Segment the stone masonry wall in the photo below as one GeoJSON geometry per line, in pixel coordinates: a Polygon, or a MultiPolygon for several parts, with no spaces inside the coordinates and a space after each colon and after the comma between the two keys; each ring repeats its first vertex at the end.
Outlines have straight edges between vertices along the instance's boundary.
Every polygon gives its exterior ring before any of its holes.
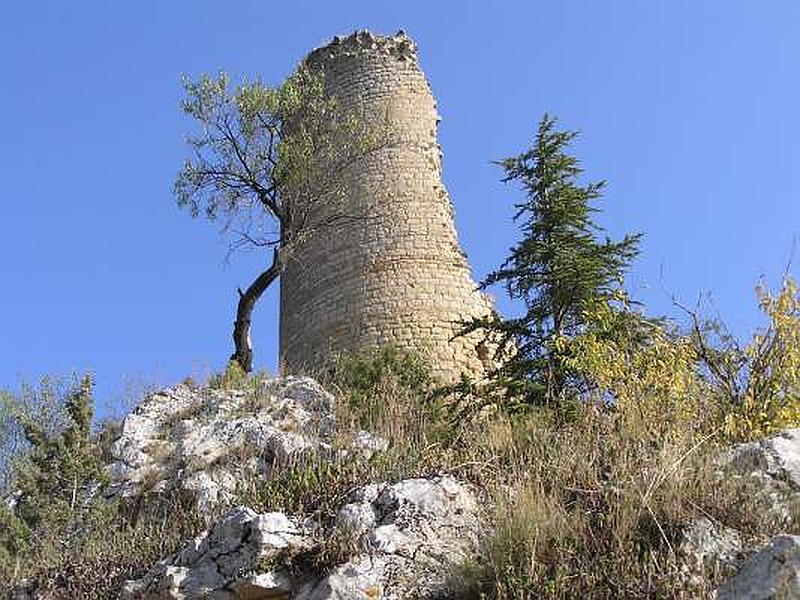
{"type": "Polygon", "coordinates": [[[480,376],[484,368],[478,347],[483,336],[477,335],[452,339],[462,320],[491,311],[490,301],[476,289],[466,257],[457,241],[452,204],[441,180],[441,154],[437,139],[438,117],[435,100],[421,70],[413,41],[401,32],[391,37],[378,37],[366,32],[360,32],[313,51],[305,61],[309,67],[323,69],[327,88],[347,110],[357,111],[364,122],[380,129],[383,143],[357,160],[346,172],[346,194],[341,206],[352,218],[310,237],[292,251],[282,276],[280,342],[283,367],[292,372],[318,369],[333,352],[362,350],[388,344],[416,350],[429,357],[437,375],[445,381],[454,381],[464,372],[480,376]]]}

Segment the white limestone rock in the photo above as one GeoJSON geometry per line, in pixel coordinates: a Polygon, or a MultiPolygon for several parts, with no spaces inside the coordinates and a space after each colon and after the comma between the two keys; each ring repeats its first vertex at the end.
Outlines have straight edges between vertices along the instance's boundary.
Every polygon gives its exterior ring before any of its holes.
{"type": "Polygon", "coordinates": [[[328,576],[302,588],[295,597],[299,600],[374,600],[400,597],[415,598],[426,598],[423,594],[408,596],[399,596],[387,591],[383,584],[388,575],[386,558],[382,556],[360,555],[342,565],[336,566],[328,576]]]}
{"type": "Polygon", "coordinates": [[[281,513],[258,514],[246,507],[235,508],[209,530],[188,543],[176,554],[160,562],[142,579],[125,583],[122,600],[136,600],[214,598],[218,600],[292,597],[300,600],[438,598],[453,590],[452,574],[456,565],[477,553],[482,520],[478,502],[470,486],[445,475],[424,479],[410,479],[393,484],[369,485],[354,491],[349,504],[341,507],[334,524],[328,528],[299,526],[303,518],[291,519],[281,513]],[[291,565],[292,556],[315,549],[319,544],[340,543],[345,536],[354,542],[352,557],[325,573],[303,571],[303,564],[291,565]],[[291,568],[275,567],[288,561],[291,568]]]}
{"type": "Polygon", "coordinates": [[[721,600],[786,600],[800,598],[800,536],[778,535],[768,545],[749,559],[741,571],[716,591],[716,599],[721,600]]]}
{"type": "Polygon", "coordinates": [[[732,575],[743,565],[745,544],[740,533],[733,529],[714,522],[705,517],[700,517],[691,522],[683,533],[683,538],[679,548],[680,553],[686,560],[684,567],[687,582],[691,585],[701,585],[703,580],[707,573],[732,575]]]}
{"type": "Polygon", "coordinates": [[[721,466],[731,472],[751,478],[758,492],[763,497],[765,505],[774,518],[780,521],[787,521],[794,512],[800,509],[800,429],[789,429],[769,438],[736,445],[726,454],[721,462],[721,466]]]}
{"type": "Polygon", "coordinates": [[[385,451],[390,444],[387,440],[367,431],[361,430],[355,436],[351,443],[351,450],[367,460],[377,453],[385,451]]]}
{"type": "Polygon", "coordinates": [[[448,475],[426,479],[412,479],[385,486],[368,486],[356,492],[352,502],[342,507],[337,515],[336,528],[356,538],[358,554],[345,563],[338,566],[326,577],[301,588],[295,598],[306,600],[382,598],[387,599],[441,597],[452,591],[454,566],[477,554],[483,519],[476,497],[470,487],[448,475]]]}
{"type": "Polygon", "coordinates": [[[246,507],[238,507],[227,513],[217,524],[190,542],[176,554],[160,562],[142,579],[125,583],[121,596],[123,600],[189,599],[202,598],[265,598],[272,594],[276,596],[289,593],[290,579],[286,574],[279,572],[252,573],[260,561],[270,559],[287,550],[302,550],[309,543],[294,522],[281,513],[258,514],[246,507]]]}
{"type": "Polygon", "coordinates": [[[800,429],[788,429],[770,438],[736,445],[730,451],[726,463],[744,472],[755,473],[763,473],[771,478],[785,482],[795,490],[800,490],[800,429]]]}
{"type": "Polygon", "coordinates": [[[112,448],[113,463],[107,468],[112,481],[109,496],[114,497],[133,497],[148,491],[155,492],[177,489],[193,493],[201,510],[205,512],[218,503],[230,500],[238,482],[247,476],[270,478],[274,467],[308,452],[332,456],[330,443],[335,427],[334,398],[311,378],[287,377],[264,381],[253,391],[203,389],[197,390],[181,385],[149,395],[124,421],[121,433],[112,448]]]}

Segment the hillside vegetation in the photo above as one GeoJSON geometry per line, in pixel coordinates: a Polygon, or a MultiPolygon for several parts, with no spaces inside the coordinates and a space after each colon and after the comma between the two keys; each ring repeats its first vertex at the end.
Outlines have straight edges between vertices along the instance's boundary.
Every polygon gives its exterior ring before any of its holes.
{"type": "MultiPolygon", "coordinates": [[[[493,527],[483,555],[464,567],[463,577],[472,582],[473,597],[695,597],[717,585],[724,573],[705,572],[699,580],[686,577],[689,565],[680,550],[682,531],[700,515],[759,540],[779,531],[798,532],[796,519],[779,520],[746,478],[724,476],[713,463],[726,446],[798,424],[797,358],[800,353],[800,298],[789,280],[775,297],[763,292],[761,302],[771,325],[740,352],[702,342],[720,365],[740,361],[741,397],[732,397],[725,381],[699,356],[698,341],[660,329],[643,348],[593,332],[572,340],[574,367],[594,383],[584,401],[569,408],[543,406],[511,411],[486,396],[481,410],[465,412],[455,395],[433,394],[424,359],[389,349],[374,356],[344,358],[322,381],[337,397],[339,434],[344,439],[352,430],[367,429],[391,441],[388,449],[369,460],[330,462],[307,460],[287,466],[270,481],[254,480],[241,487],[241,495],[216,512],[241,503],[262,511],[333,513],[343,494],[356,485],[447,472],[475,483],[483,491],[493,527]]],[[[124,579],[133,578],[206,526],[208,520],[176,497],[152,495],[145,511],[101,500],[105,481],[95,466],[114,427],[89,435],[86,429],[88,381],[83,380],[62,398],[54,431],[24,430],[29,446],[17,455],[11,479],[15,508],[3,507],[0,546],[1,580],[14,583],[31,577],[61,598],[67,588],[74,597],[113,597],[124,579]]],[[[246,376],[233,367],[208,383],[215,387],[256,390],[259,376],[246,376]]],[[[325,547],[313,559],[321,570],[341,559],[347,548],[325,547]]],[[[24,429],[28,412],[23,404],[7,397],[6,406],[24,429]]],[[[31,401],[50,401],[48,386],[29,391],[27,410],[37,410],[31,401]]],[[[607,315],[594,315],[600,325],[607,315]]]]}
{"type": "MultiPolygon", "coordinates": [[[[687,533],[701,521],[741,537],[748,554],[779,532],[800,534],[797,507],[763,491],[763,483],[737,472],[726,458],[733,446],[800,426],[800,292],[788,275],[775,292],[761,286],[756,295],[766,326],[741,343],[719,323],[687,309],[684,326],[648,316],[624,291],[624,273],[638,252],[638,233],[617,242],[598,239],[591,202],[601,196],[602,183],[579,185],[580,166],[566,151],[575,133],[556,131],[554,119],[544,117],[531,150],[502,162],[508,181],[519,183],[525,196],[517,205],[521,237],[508,260],[484,280],[484,287],[501,283],[522,309],[518,317],[491,315],[464,323],[464,332],[482,331],[491,354],[486,378],[445,385],[429,376],[434,369],[424,355],[395,348],[339,357],[326,372],[312,374],[334,397],[331,437],[307,453],[284,452],[280,461],[260,447],[232,448],[209,464],[172,464],[174,446],[168,438],[154,440],[145,450],[165,468],[141,476],[132,495],[113,494],[113,444],[120,436],[119,422],[92,428],[92,381],[88,376],[61,383],[50,378],[17,394],[3,393],[0,407],[3,501],[0,505],[0,588],[26,587],[30,598],[114,598],[127,580],[141,579],[158,560],[174,553],[232,507],[243,505],[259,513],[281,512],[309,518],[324,531],[353,489],[445,474],[476,489],[486,526],[479,550],[450,574],[462,598],[661,598],[706,596],[732,575],[732,565],[698,558],[687,546],[687,533]],[[262,471],[239,478],[216,505],[205,508],[161,475],[228,465],[261,464],[262,471]],[[386,442],[365,455],[351,452],[353,440],[364,432],[386,442]]],[[[188,381],[179,394],[198,401],[170,414],[165,435],[188,435],[206,411],[222,429],[225,419],[247,418],[265,409],[290,411],[268,394],[270,378],[263,374],[246,374],[234,359],[226,370],[201,385],[188,381]]],[[[351,539],[323,535],[301,553],[261,567],[326,574],[358,552],[351,539]]]]}

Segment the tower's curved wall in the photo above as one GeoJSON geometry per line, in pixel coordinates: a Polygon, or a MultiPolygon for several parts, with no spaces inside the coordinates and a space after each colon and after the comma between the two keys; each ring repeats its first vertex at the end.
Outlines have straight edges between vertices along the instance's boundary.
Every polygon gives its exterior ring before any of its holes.
{"type": "Polygon", "coordinates": [[[284,368],[290,371],[307,371],[320,367],[333,352],[360,350],[389,344],[418,351],[428,356],[436,374],[446,381],[455,381],[463,371],[478,376],[483,370],[479,334],[452,339],[462,320],[491,311],[490,301],[477,290],[456,234],[452,204],[441,180],[441,156],[437,138],[438,115],[434,98],[419,65],[414,43],[402,33],[387,38],[360,32],[312,52],[305,61],[310,67],[323,69],[327,90],[338,98],[344,109],[355,111],[376,130],[383,142],[347,168],[345,197],[338,207],[347,217],[337,225],[313,234],[295,247],[287,259],[281,283],[280,350],[284,368]]]}

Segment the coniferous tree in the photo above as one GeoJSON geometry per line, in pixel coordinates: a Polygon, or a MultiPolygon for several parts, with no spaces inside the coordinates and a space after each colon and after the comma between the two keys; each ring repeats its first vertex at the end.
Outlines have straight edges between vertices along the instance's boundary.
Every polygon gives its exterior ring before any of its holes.
{"type": "MultiPolygon", "coordinates": [[[[97,518],[103,508],[96,491],[105,479],[100,451],[91,434],[93,414],[92,379],[87,375],[76,382],[63,398],[63,419],[57,431],[48,431],[46,425],[20,401],[16,418],[29,447],[15,466],[11,482],[16,498],[14,509],[0,512],[0,534],[5,530],[8,535],[0,535],[0,560],[5,552],[18,553],[44,542],[45,537],[57,538],[62,547],[69,547],[72,538],[85,531],[92,520],[97,518]]],[[[45,379],[38,392],[32,390],[28,393],[46,397],[58,394],[58,386],[45,379]]]]}
{"type": "Polygon", "coordinates": [[[555,119],[545,113],[540,123],[534,145],[526,152],[499,162],[505,172],[504,182],[519,182],[525,193],[524,199],[515,205],[517,211],[513,218],[519,225],[521,238],[500,268],[490,273],[481,283],[481,289],[496,284],[504,285],[511,299],[521,301],[524,311],[519,317],[505,319],[497,315],[473,320],[467,324],[464,331],[483,331],[497,346],[496,358],[499,365],[488,377],[510,397],[525,404],[559,404],[580,387],[579,377],[565,364],[568,350],[562,342],[580,333],[584,325],[583,313],[595,302],[609,302],[621,298],[624,273],[637,255],[641,234],[627,235],[619,242],[598,238],[602,230],[592,218],[597,209],[591,204],[602,196],[604,181],[580,185],[577,180],[583,171],[577,159],[566,151],[578,132],[557,130],[555,119]]]}

